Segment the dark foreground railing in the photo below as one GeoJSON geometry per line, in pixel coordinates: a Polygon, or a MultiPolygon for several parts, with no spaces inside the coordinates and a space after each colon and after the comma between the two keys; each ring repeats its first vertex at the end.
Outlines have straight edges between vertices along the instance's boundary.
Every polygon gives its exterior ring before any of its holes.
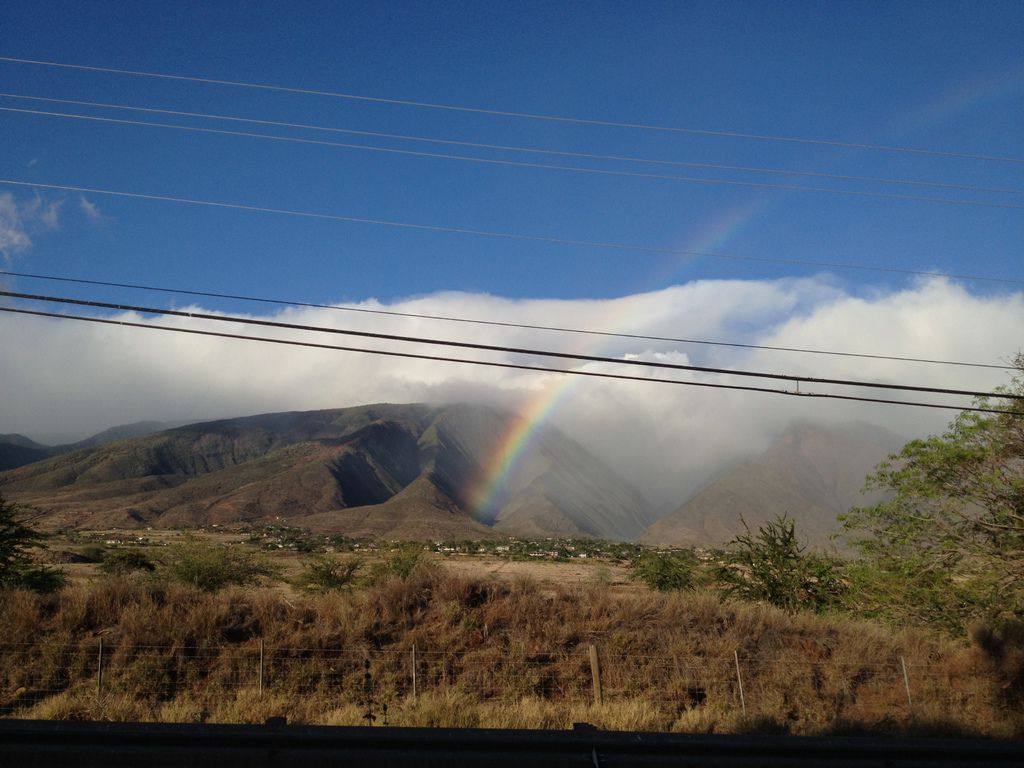
{"type": "Polygon", "coordinates": [[[587,729],[568,731],[529,731],[462,729],[323,727],[275,725],[190,725],[0,720],[0,766],[27,768],[119,768],[227,768],[240,765],[248,768],[346,766],[444,767],[479,765],[489,768],[539,768],[573,766],[596,768],[627,766],[825,766],[831,768],[878,766],[1024,766],[1024,742],[869,738],[764,737],[603,732],[587,729]]]}

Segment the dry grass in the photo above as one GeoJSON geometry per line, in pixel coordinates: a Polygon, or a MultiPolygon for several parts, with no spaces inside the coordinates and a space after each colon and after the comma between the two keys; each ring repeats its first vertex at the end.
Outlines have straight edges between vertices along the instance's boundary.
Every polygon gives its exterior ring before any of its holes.
{"type": "Polygon", "coordinates": [[[794,617],[766,606],[723,603],[712,594],[621,593],[593,583],[556,587],[521,578],[506,582],[472,579],[432,566],[366,588],[317,596],[295,596],[269,590],[229,589],[215,594],[142,579],[109,578],[44,597],[17,591],[0,594],[0,707],[16,717],[198,722],[259,722],[279,714],[302,723],[365,724],[367,711],[393,725],[501,728],[567,728],[584,721],[604,729],[712,732],[854,733],[858,732],[968,734],[1007,737],[1021,733],[1022,713],[1000,695],[998,676],[979,649],[919,631],[893,633],[875,624],[801,614],[794,617]],[[605,701],[594,705],[588,651],[591,642],[600,648],[605,701]],[[908,704],[900,659],[906,659],[914,705],[908,704]],[[740,660],[746,715],[739,697],[734,652],[740,660]],[[101,640],[105,649],[102,691],[97,670],[101,640]],[[264,649],[263,691],[258,688],[260,643],[264,649]],[[416,696],[412,687],[412,646],[416,647],[416,696]]]}

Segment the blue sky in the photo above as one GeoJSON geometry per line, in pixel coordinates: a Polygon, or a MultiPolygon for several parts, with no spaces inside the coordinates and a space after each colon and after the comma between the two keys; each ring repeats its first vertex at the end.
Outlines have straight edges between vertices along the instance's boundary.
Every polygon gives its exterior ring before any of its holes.
{"type": "MultiPolygon", "coordinates": [[[[124,3],[7,0],[0,10],[0,56],[587,120],[921,149],[902,152],[541,120],[0,61],[0,107],[260,133],[275,140],[0,111],[0,178],[441,227],[642,246],[632,250],[484,237],[0,184],[0,262],[5,270],[613,332],[993,363],[1009,362],[1024,340],[1024,5],[1018,2],[124,3]],[[198,113],[453,141],[664,161],[660,164],[476,148],[15,98],[11,95],[198,113]],[[284,141],[283,137],[634,174],[612,175],[462,161],[284,141]],[[813,266],[821,262],[1002,279],[978,282],[813,266]],[[840,189],[860,195],[755,187],[746,183],[840,189]],[[838,175],[943,184],[947,187],[849,180],[838,175]],[[646,178],[636,174],[682,176],[729,184],[646,178]],[[786,170],[772,174],[683,164],[786,170]],[[873,195],[953,199],[956,204],[873,195]],[[1001,161],[930,154],[989,155],[1001,161]],[[681,250],[738,257],[686,256],[681,250]]],[[[0,320],[0,429],[57,441],[141,419],[179,420],[374,402],[480,400],[539,411],[669,499],[698,486],[718,467],[763,447],[793,419],[869,421],[911,436],[941,429],[951,412],[823,402],[638,383],[566,383],[564,377],[298,350],[4,315],[0,320]]],[[[803,355],[624,338],[595,338],[233,302],[0,277],[8,289],[245,313],[312,324],[679,363],[987,390],[1008,380],[1007,371],[803,355]]]]}
{"type": "MultiPolygon", "coordinates": [[[[6,2],[0,32],[1,55],[514,111],[1024,158],[1024,8],[1018,3],[299,3],[61,3],[6,2]]],[[[1024,279],[1024,211],[528,169],[0,112],[2,177],[410,222],[761,257],[864,264],[1024,279]]],[[[34,271],[220,289],[317,301],[385,299],[452,289],[515,297],[612,297],[701,278],[756,278],[811,274],[821,269],[497,240],[87,196],[103,215],[97,221],[72,213],[79,196],[42,191],[43,202],[65,199],[61,227],[34,235],[32,252],[16,258],[34,271]]],[[[540,122],[0,62],[4,92],[569,151],[1024,189],[1024,165],[540,122]]],[[[1024,196],[529,156],[266,128],[272,134],[587,167],[1024,204],[1024,196]]],[[[180,120],[0,98],[0,106],[172,122],[180,120]]],[[[885,273],[835,272],[846,285],[893,285],[885,273]]],[[[198,126],[255,129],[206,121],[186,121],[198,126]]],[[[29,192],[4,187],[22,200],[29,192]]]]}

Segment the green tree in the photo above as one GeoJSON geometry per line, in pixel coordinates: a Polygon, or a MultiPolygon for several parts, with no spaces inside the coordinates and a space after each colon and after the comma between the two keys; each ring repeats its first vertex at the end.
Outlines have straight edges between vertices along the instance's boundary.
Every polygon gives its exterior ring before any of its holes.
{"type": "Polygon", "coordinates": [[[310,559],[305,566],[303,573],[295,580],[295,587],[315,592],[325,592],[338,590],[352,586],[355,582],[362,563],[358,558],[352,558],[345,560],[323,556],[318,556],[310,559]]]}
{"type": "Polygon", "coordinates": [[[845,586],[835,559],[805,551],[805,547],[799,542],[794,521],[786,515],[782,515],[760,527],[755,534],[743,520],[745,532],[737,536],[729,543],[723,565],[719,568],[718,575],[725,586],[726,593],[744,600],[766,602],[791,612],[804,608],[818,611],[837,603],[845,586]]]}
{"type": "Polygon", "coordinates": [[[634,577],[652,589],[663,592],[689,589],[693,587],[696,560],[692,553],[644,551],[633,562],[632,568],[634,577]]]}
{"type": "Polygon", "coordinates": [[[888,492],[888,498],[875,506],[853,509],[842,519],[854,545],[864,556],[867,567],[862,572],[866,609],[898,619],[908,615],[960,631],[973,619],[1024,617],[1024,401],[1016,398],[1024,397],[1024,355],[1016,356],[1017,373],[1009,386],[1000,389],[996,396],[976,402],[993,413],[964,412],[957,416],[943,435],[910,441],[901,451],[879,465],[868,479],[868,487],[888,492]]]}
{"type": "Polygon", "coordinates": [[[174,580],[194,586],[205,591],[213,592],[230,585],[246,585],[254,583],[265,577],[277,576],[277,570],[263,562],[251,553],[243,553],[230,548],[209,546],[195,543],[170,547],[165,562],[168,575],[174,580]]]}
{"type": "Polygon", "coordinates": [[[40,547],[45,536],[30,525],[24,508],[13,502],[8,502],[0,495],[0,587],[23,587],[42,592],[52,591],[60,587],[64,582],[63,574],[55,569],[36,563],[32,556],[32,551],[40,547]]]}
{"type": "Polygon", "coordinates": [[[382,561],[374,564],[371,568],[369,576],[370,583],[376,583],[389,578],[408,579],[414,571],[430,567],[430,563],[423,545],[418,543],[407,542],[399,545],[386,555],[382,561]]]}

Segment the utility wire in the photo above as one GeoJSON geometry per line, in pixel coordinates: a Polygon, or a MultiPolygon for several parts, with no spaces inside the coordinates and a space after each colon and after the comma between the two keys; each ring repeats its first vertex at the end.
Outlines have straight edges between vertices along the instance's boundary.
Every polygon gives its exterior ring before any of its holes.
{"type": "Polygon", "coordinates": [[[293,216],[302,218],[391,227],[403,229],[562,245],[678,256],[694,256],[764,263],[773,263],[954,279],[1011,284],[1024,284],[1024,280],[863,265],[836,262],[744,256],[638,245],[618,242],[583,240],[449,226],[424,224],[287,209],[153,194],[112,190],[74,185],[33,182],[0,178],[0,184],[37,189],[47,189],[162,202],[168,202],[206,207],[293,216]]]}
{"type": "Polygon", "coordinates": [[[149,291],[163,293],[244,301],[258,303],[417,319],[421,319],[530,330],[536,330],[602,337],[776,351],[833,356],[991,369],[1016,370],[1015,366],[899,356],[777,346],[625,333],[458,317],[306,302],[242,295],[96,280],[0,270],[0,275],[58,282],[149,291]]]}
{"type": "Polygon", "coordinates": [[[994,396],[1024,400],[1024,395],[1005,395],[984,391],[929,387],[855,380],[814,377],[649,361],[478,343],[338,328],[297,324],[243,317],[177,310],[5,291],[0,291],[0,296],[28,300],[140,313],[241,324],[261,327],[352,336],[364,338],[542,357],[663,370],[682,371],[767,379],[800,383],[822,384],[985,398],[994,396]]]}
{"type": "Polygon", "coordinates": [[[973,406],[961,406],[835,394],[773,389],[731,384],[653,378],[574,369],[564,369],[539,366],[458,358],[322,344],[310,342],[243,335],[83,316],[70,315],[7,307],[0,307],[0,312],[150,330],[158,330],[186,334],[327,350],[351,352],[401,358],[465,364],[487,367],[575,375],[597,378],[667,384],[715,389],[757,392],[811,398],[834,399],[873,403],[1018,416],[1017,412],[973,406]]]}
{"type": "MultiPolygon", "coordinates": [[[[526,153],[580,159],[727,171],[818,178],[833,180],[936,188],[983,193],[1022,195],[1024,190],[1019,189],[986,187],[926,180],[840,174],[803,170],[647,158],[625,155],[614,155],[487,143],[352,129],[328,126],[196,112],[6,93],[0,93],[3,98],[126,111],[231,122],[263,126],[279,127],[393,140],[426,143],[510,152],[526,153]]],[[[69,117],[73,116],[66,113],[53,113],[69,117]]]]}
{"type": "Polygon", "coordinates": [[[75,64],[1,56],[0,61],[12,63],[158,79],[315,96],[391,105],[561,123],[694,135],[772,142],[781,142],[873,151],[1020,164],[1024,164],[1024,158],[997,156],[963,152],[950,152],[908,147],[846,142],[835,140],[680,127],[634,122],[605,120],[474,107],[371,96],[270,84],[264,84],[191,76],[75,64]]]}
{"type": "Polygon", "coordinates": [[[190,132],[337,148],[350,149],[387,154],[456,161],[490,165],[558,171],[581,174],[635,178],[686,183],[752,188],[766,190],[805,192],[842,195],[855,197],[932,203],[950,205],[1024,210],[1024,204],[940,197],[826,187],[661,174],[528,162],[385,147],[203,127],[45,111],[0,107],[0,111],[40,116],[56,117],[114,124],[158,128],[190,132]]]}

